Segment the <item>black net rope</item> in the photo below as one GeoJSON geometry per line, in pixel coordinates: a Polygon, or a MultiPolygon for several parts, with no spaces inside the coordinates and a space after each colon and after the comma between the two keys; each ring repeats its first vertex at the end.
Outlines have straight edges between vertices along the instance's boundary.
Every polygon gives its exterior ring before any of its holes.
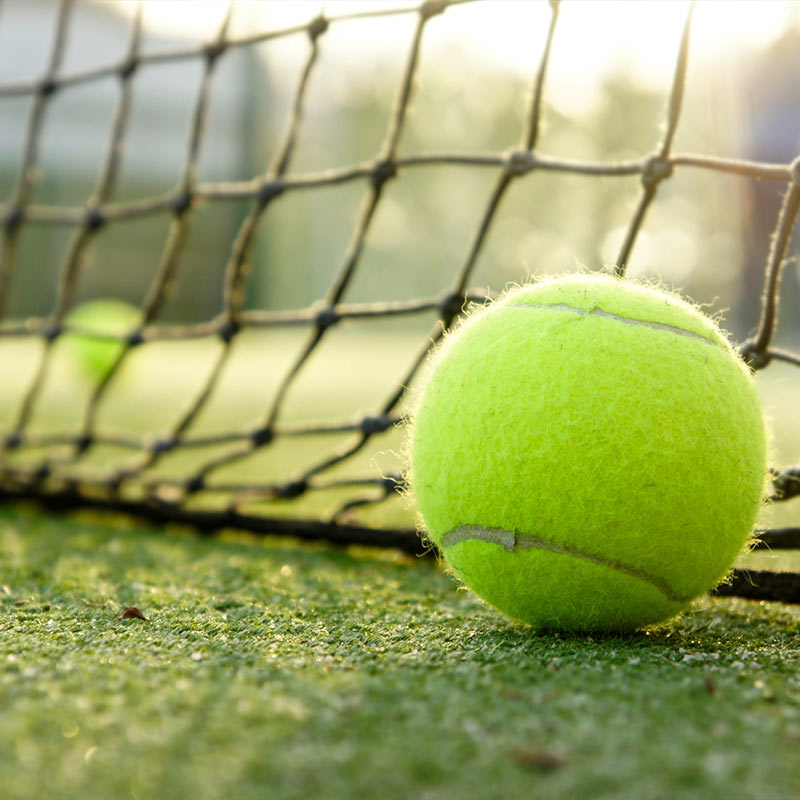
{"type": "MultiPolygon", "coordinates": [[[[0,337],[37,337],[42,345],[32,376],[0,446],[0,497],[35,499],[56,508],[93,507],[133,513],[154,520],[187,523],[204,532],[233,526],[255,532],[399,548],[416,554],[425,550],[416,531],[352,523],[349,511],[385,502],[404,489],[403,475],[369,475],[355,480],[328,477],[332,469],[374,444],[401,422],[400,406],[432,347],[470,303],[486,297],[469,286],[503,198],[515,182],[534,180],[543,172],[586,176],[640,176],[641,188],[616,261],[616,273],[624,275],[639,234],[663,183],[679,170],[702,170],[783,184],[786,188],[765,268],[759,321],[755,334],[739,345],[740,353],[756,371],[780,361],[800,368],[800,354],[774,346],[782,269],[800,205],[800,159],[783,165],[672,152],[686,85],[692,5],[679,43],[660,141],[642,158],[608,163],[555,158],[537,150],[550,52],[559,18],[559,2],[551,0],[549,31],[531,85],[518,142],[505,152],[398,154],[419,70],[421,47],[429,21],[456,5],[481,0],[427,0],[414,8],[365,9],[348,15],[317,15],[303,24],[236,37],[229,34],[230,9],[213,39],[202,46],[143,53],[142,5],[131,22],[128,46],[119,61],[70,74],[61,70],[75,0],[62,0],[46,69],[39,80],[0,84],[0,99],[16,97],[31,99],[24,145],[14,186],[0,207],[0,337]],[[494,172],[496,176],[481,217],[446,290],[435,296],[408,301],[348,303],[347,298],[379,205],[403,174],[436,164],[494,172]],[[152,217],[169,217],[169,230],[141,310],[141,324],[126,337],[101,336],[122,343],[114,362],[92,389],[77,428],[60,433],[38,433],[30,426],[52,365],[55,343],[65,334],[98,335],[65,319],[75,302],[87,251],[107,227],[152,217]],[[294,173],[292,167],[307,96],[317,70],[321,42],[329,31],[356,19],[401,15],[415,19],[415,27],[382,143],[372,160],[318,172],[294,173]],[[198,161],[208,115],[210,91],[218,65],[231,52],[271,40],[306,36],[307,48],[279,146],[263,172],[243,181],[205,182],[198,180],[198,161]],[[363,186],[362,204],[331,284],[312,306],[286,311],[247,309],[245,303],[254,239],[260,222],[286,195],[345,183],[363,186]],[[371,414],[322,424],[281,422],[290,389],[329,332],[347,321],[433,314],[438,318],[410,366],[371,414]],[[194,97],[184,161],[176,186],[164,194],[116,203],[113,199],[120,172],[137,76],[143,68],[172,62],[199,62],[203,69],[194,97]],[[119,91],[103,165],[92,193],[82,206],[36,204],[32,199],[48,105],[62,90],[111,78],[118,80],[119,91]],[[219,353],[189,405],[179,410],[168,429],[142,434],[106,431],[98,426],[98,416],[123,365],[134,350],[155,342],[176,342],[210,337],[218,339],[219,353]],[[277,383],[277,389],[256,425],[212,434],[195,431],[195,423],[218,390],[238,336],[247,329],[305,329],[306,342],[277,383]],[[234,201],[250,204],[230,247],[221,288],[222,310],[215,318],[192,324],[166,324],[158,320],[182,267],[188,228],[198,206],[234,201]],[[42,226],[68,229],[71,238],[59,267],[56,297],[49,315],[17,322],[7,317],[10,290],[18,270],[21,231],[42,226]],[[279,482],[220,480],[217,472],[281,441],[350,433],[351,445],[321,454],[312,466],[279,482]],[[332,514],[304,518],[303,501],[316,492],[340,488],[347,497],[332,514]],[[86,471],[86,457],[104,444],[131,452],[124,465],[86,471]],[[154,469],[169,453],[197,452],[190,474],[175,477],[154,475],[154,469]],[[295,515],[271,513],[273,504],[296,503],[295,515]],[[192,502],[208,493],[225,501],[207,508],[192,502]],[[227,449],[208,458],[203,448],[221,445],[227,449]]],[[[717,592],[800,603],[800,574],[737,570],[732,581],[717,592]]],[[[800,494],[800,466],[773,470],[773,501],[784,501],[800,494]]],[[[800,548],[800,528],[760,531],[758,547],[800,548]]]]}

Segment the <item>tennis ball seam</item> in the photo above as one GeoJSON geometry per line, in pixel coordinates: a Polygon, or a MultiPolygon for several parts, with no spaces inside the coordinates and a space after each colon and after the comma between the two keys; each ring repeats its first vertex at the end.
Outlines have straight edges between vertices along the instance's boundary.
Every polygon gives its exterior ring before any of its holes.
{"type": "Polygon", "coordinates": [[[521,549],[539,549],[583,559],[647,582],[662,593],[669,601],[683,603],[691,601],[694,596],[680,596],[663,580],[621,562],[581,551],[577,549],[558,544],[538,536],[517,533],[500,528],[488,528],[476,525],[462,525],[445,534],[442,540],[442,547],[445,549],[462,542],[472,540],[485,542],[499,546],[511,553],[521,549]]]}
{"type": "Polygon", "coordinates": [[[624,316],[608,312],[597,306],[589,310],[571,306],[565,303],[549,304],[520,303],[509,304],[508,308],[520,308],[536,310],[553,310],[570,312],[585,317],[590,315],[608,318],[626,324],[641,326],[689,337],[719,348],[724,349],[719,342],[692,331],[664,323],[654,322],[624,316]]]}

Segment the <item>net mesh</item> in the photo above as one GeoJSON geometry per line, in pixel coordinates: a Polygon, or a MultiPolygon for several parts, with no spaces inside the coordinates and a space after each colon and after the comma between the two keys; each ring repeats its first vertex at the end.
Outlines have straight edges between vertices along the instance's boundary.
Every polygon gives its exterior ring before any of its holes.
{"type": "MultiPolygon", "coordinates": [[[[75,2],[66,0],[57,6],[57,21],[46,68],[41,79],[0,84],[0,98],[25,98],[30,101],[21,159],[3,203],[0,254],[0,341],[16,339],[39,343],[16,405],[5,422],[0,459],[0,497],[33,498],[57,507],[94,506],[190,524],[203,531],[227,527],[421,551],[420,540],[412,524],[366,523],[354,512],[381,505],[404,488],[403,475],[374,470],[362,477],[339,477],[336,468],[375,448],[401,422],[403,401],[429,351],[470,303],[487,295],[471,287],[477,266],[502,201],[514,183],[536,180],[543,173],[597,177],[639,176],[639,193],[614,264],[622,276],[661,186],[679,170],[697,170],[784,185],[785,191],[764,269],[757,328],[738,348],[755,371],[779,362],[800,368],[800,354],[775,346],[781,277],[800,204],[800,160],[778,164],[672,152],[686,87],[692,8],[679,41],[660,141],[644,156],[625,161],[598,162],[552,157],[538,150],[548,63],[559,17],[559,2],[551,1],[549,30],[531,85],[517,142],[504,152],[401,154],[400,147],[414,94],[423,41],[430,20],[469,0],[428,0],[417,6],[310,17],[304,24],[240,36],[229,35],[229,13],[214,39],[205,45],[145,53],[141,7],[132,20],[127,48],[114,63],[68,73],[62,69],[75,2]],[[411,172],[444,165],[490,172],[495,176],[479,221],[444,291],[415,300],[356,303],[347,300],[379,207],[395,186],[411,172]],[[381,145],[371,160],[316,172],[292,172],[306,101],[317,71],[321,45],[328,32],[361,18],[399,16],[414,19],[414,31],[381,145]],[[235,51],[290,37],[306,37],[307,46],[280,141],[268,166],[242,181],[200,181],[197,173],[213,82],[220,64],[235,51]],[[276,311],[246,307],[255,235],[263,219],[290,195],[344,184],[362,186],[362,202],[332,281],[322,297],[301,309],[276,311]],[[371,412],[323,423],[283,421],[293,386],[310,360],[325,357],[323,344],[342,323],[422,316],[436,317],[414,357],[371,412]],[[144,68],[189,61],[201,65],[180,177],[172,189],[159,195],[115,201],[138,77],[144,68]],[[152,217],[168,219],[168,232],[141,308],[140,325],[125,335],[102,334],[70,321],[88,251],[107,230],[152,217]],[[111,78],[118,82],[119,91],[104,160],[95,186],[82,205],[37,203],[34,191],[49,106],[65,90],[111,78]],[[188,404],[174,408],[168,425],[142,431],[111,430],[101,424],[102,412],[115,399],[114,384],[132,354],[156,344],[215,340],[216,352],[188,404]],[[304,330],[303,345],[288,358],[258,419],[251,426],[208,433],[196,425],[223,384],[237,343],[247,330],[304,330]],[[221,283],[222,309],[213,318],[189,324],[169,324],[160,318],[182,271],[189,227],[201,206],[213,207],[234,201],[246,203],[246,211],[230,245],[221,283]],[[77,424],[43,433],[33,424],[62,339],[70,335],[119,342],[114,358],[88,392],[77,424]],[[7,313],[13,286],[22,271],[33,269],[19,254],[24,231],[66,230],[69,240],[59,264],[51,312],[17,321],[7,313]],[[280,478],[261,476],[257,469],[228,470],[273,447],[300,448],[304,439],[313,442],[313,459],[299,469],[289,464],[280,478]],[[309,501],[320,493],[337,499],[334,508],[309,501]],[[178,454],[181,470],[159,470],[178,454]]],[[[800,602],[800,574],[737,569],[733,582],[719,592],[800,602]]],[[[800,467],[774,468],[773,500],[782,502],[800,494],[800,467]]],[[[758,547],[800,548],[800,527],[759,531],[758,547]]]]}

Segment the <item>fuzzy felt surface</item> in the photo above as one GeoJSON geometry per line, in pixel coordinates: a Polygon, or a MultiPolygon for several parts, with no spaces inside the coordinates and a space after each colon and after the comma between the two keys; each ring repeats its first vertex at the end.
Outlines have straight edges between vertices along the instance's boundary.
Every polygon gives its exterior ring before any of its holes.
{"type": "Polygon", "coordinates": [[[762,500],[766,470],[766,436],[753,378],[712,321],[673,295],[604,276],[580,275],[549,281],[511,291],[498,302],[468,318],[437,352],[419,399],[410,445],[412,487],[428,534],[443,550],[454,571],[491,604],[513,617],[541,626],[558,625],[568,629],[630,629],[666,618],[721,580],[747,542],[762,500]],[[579,557],[527,549],[511,551],[490,541],[467,540],[448,548],[445,536],[464,526],[513,532],[549,542],[579,557]],[[623,573],[614,564],[669,587],[673,600],[654,601],[654,584],[623,573]]]}
{"type": "Polygon", "coordinates": [[[632,630],[670,617],[687,607],[692,598],[679,598],[671,591],[668,597],[661,587],[644,578],[595,562],[563,553],[533,548],[511,554],[485,541],[464,541],[447,548],[446,553],[460,579],[488,603],[518,619],[534,621],[540,629],[572,631],[632,630]]]}

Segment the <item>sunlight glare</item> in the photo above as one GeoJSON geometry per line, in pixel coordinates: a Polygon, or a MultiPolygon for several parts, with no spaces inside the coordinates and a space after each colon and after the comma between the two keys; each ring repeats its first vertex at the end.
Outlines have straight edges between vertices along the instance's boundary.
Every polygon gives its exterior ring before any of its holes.
{"type": "MultiPolygon", "coordinates": [[[[586,111],[597,99],[604,79],[611,73],[623,73],[647,88],[665,88],[670,80],[689,0],[564,0],[547,76],[555,99],[564,112],[586,111]]],[[[476,61],[530,75],[535,68],[550,16],[550,6],[546,1],[494,0],[450,8],[439,18],[431,20],[430,25],[441,25],[448,31],[439,38],[439,46],[461,43],[474,53],[476,61]]],[[[699,0],[692,31],[691,62],[705,65],[734,48],[753,50],[770,44],[790,25],[800,22],[799,8],[784,0],[699,0]]],[[[279,0],[235,0],[231,34],[240,36],[256,29],[272,29],[301,24],[323,10],[328,17],[386,8],[414,7],[418,3],[389,0],[279,0]]],[[[147,0],[144,4],[144,24],[151,32],[175,38],[210,39],[216,34],[229,5],[228,0],[147,0]]],[[[367,47],[360,29],[346,42],[349,52],[367,47]]],[[[376,37],[393,38],[392,26],[376,26],[376,37]]],[[[135,13],[135,2],[111,4],[128,15],[135,13]]],[[[368,49],[374,53],[377,42],[371,38],[368,49]]],[[[280,71],[281,64],[270,65],[280,71]]]]}

